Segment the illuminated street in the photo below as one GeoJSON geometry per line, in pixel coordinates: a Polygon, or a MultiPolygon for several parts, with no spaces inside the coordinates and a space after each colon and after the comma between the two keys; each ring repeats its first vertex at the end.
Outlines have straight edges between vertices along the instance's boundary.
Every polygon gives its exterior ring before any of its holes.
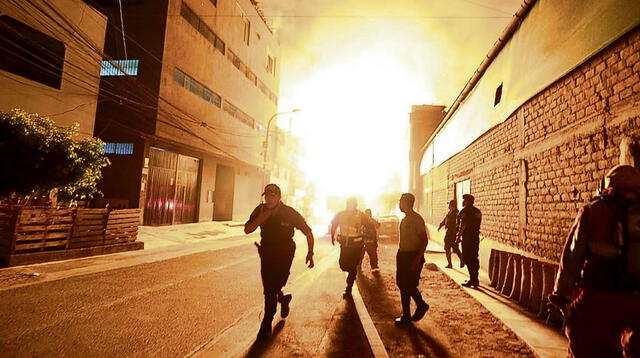
{"type": "Polygon", "coordinates": [[[1,0],[0,13],[0,357],[120,357],[541,358],[640,358],[640,1],[636,0],[259,0],[1,0]]]}
{"type": "MultiPolygon", "coordinates": [[[[73,277],[0,291],[3,302],[15,302],[3,305],[0,314],[3,326],[0,342],[3,348],[1,355],[6,357],[71,355],[78,356],[219,356],[220,352],[250,352],[259,321],[261,297],[259,269],[256,251],[252,241],[243,240],[244,244],[230,248],[199,253],[162,261],[73,277]]],[[[333,331],[341,332],[345,327],[358,327],[357,317],[349,316],[353,322],[346,321],[339,324],[331,323],[332,313],[339,315],[346,309],[338,292],[343,276],[334,268],[335,250],[327,243],[318,247],[318,266],[312,270],[307,270],[299,259],[293,265],[290,283],[294,297],[291,316],[281,328],[272,347],[252,349],[268,350],[273,357],[281,356],[282,352],[296,352],[308,357],[337,350],[330,332],[324,333],[330,325],[333,331]],[[335,290],[322,283],[336,282],[335,290]]],[[[349,348],[367,352],[366,343],[361,342],[359,346],[349,348]]],[[[114,257],[114,261],[125,260],[114,257]]]]}

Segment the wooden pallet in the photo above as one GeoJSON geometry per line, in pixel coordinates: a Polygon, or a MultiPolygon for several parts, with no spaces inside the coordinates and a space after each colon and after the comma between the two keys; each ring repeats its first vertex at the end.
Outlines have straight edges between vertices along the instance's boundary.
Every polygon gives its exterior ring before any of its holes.
{"type": "Polygon", "coordinates": [[[74,249],[95,246],[100,246],[105,244],[105,232],[108,215],[108,209],[77,209],[71,237],[69,241],[69,248],[74,249]]]}
{"type": "Polygon", "coordinates": [[[19,207],[0,206],[0,253],[8,254],[11,250],[13,245],[13,240],[15,228],[16,221],[19,211],[19,207]]]}
{"type": "Polygon", "coordinates": [[[42,251],[61,250],[68,248],[69,238],[74,219],[74,213],[72,209],[39,208],[35,207],[24,207],[17,213],[17,217],[15,223],[12,246],[10,250],[11,253],[21,253],[42,251]]]}
{"type": "Polygon", "coordinates": [[[138,227],[140,223],[141,209],[125,209],[123,210],[114,210],[109,213],[106,229],[105,237],[105,241],[111,244],[133,242],[137,239],[138,227]]]}

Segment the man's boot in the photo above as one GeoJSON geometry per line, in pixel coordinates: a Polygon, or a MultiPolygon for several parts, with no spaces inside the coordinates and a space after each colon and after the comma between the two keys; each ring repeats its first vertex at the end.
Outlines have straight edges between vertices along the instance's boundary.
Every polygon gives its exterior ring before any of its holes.
{"type": "Polygon", "coordinates": [[[401,317],[396,318],[394,323],[396,326],[400,326],[409,324],[412,322],[412,318],[410,316],[406,315],[403,314],[401,317]]]}
{"type": "Polygon", "coordinates": [[[423,302],[417,303],[417,307],[415,312],[411,318],[412,321],[418,321],[422,319],[425,315],[429,308],[430,307],[426,302],[422,301],[423,302]]]}
{"type": "Polygon", "coordinates": [[[285,318],[289,315],[290,309],[289,305],[292,299],[292,295],[290,294],[283,294],[278,297],[278,301],[281,305],[281,311],[280,309],[281,314],[281,318],[285,318]]]}

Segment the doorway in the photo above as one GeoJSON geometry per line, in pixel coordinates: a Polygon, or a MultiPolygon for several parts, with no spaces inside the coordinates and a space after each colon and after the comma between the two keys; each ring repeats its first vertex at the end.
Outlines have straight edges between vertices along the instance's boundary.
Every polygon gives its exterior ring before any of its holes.
{"type": "Polygon", "coordinates": [[[235,171],[233,167],[217,164],[216,167],[216,173],[214,199],[213,221],[228,221],[232,220],[233,212],[233,203],[235,183],[235,171]]]}

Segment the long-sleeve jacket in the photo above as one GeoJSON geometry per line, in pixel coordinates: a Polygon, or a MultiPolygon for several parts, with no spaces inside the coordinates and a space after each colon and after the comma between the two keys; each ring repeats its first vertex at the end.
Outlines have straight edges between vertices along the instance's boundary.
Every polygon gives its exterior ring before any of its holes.
{"type": "Polygon", "coordinates": [[[452,231],[455,233],[456,229],[456,222],[459,211],[456,209],[452,209],[454,210],[450,210],[439,225],[439,229],[444,226],[447,231],[447,232],[452,231]]]}
{"type": "Polygon", "coordinates": [[[558,294],[564,297],[574,297],[577,288],[592,288],[609,291],[616,291],[624,288],[620,281],[624,267],[624,260],[617,242],[618,228],[618,222],[615,211],[619,210],[613,197],[600,197],[581,208],[567,238],[560,263],[560,268],[556,279],[555,290],[558,294]]]}
{"type": "Polygon", "coordinates": [[[457,237],[459,237],[463,240],[479,240],[480,229],[482,217],[481,211],[474,206],[467,206],[460,211],[457,217],[457,237]]]}

